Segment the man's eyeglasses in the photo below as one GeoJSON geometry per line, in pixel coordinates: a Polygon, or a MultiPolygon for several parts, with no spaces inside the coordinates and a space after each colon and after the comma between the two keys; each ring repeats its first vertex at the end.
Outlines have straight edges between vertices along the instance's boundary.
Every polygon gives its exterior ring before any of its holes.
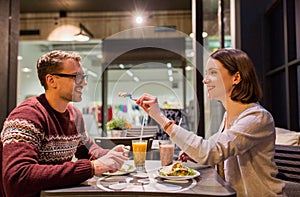
{"type": "Polygon", "coordinates": [[[80,84],[85,80],[86,82],[88,78],[88,75],[84,74],[72,74],[56,73],[52,73],[54,74],[50,74],[53,75],[63,77],[67,77],[72,78],[70,77],[74,78],[75,84],[79,85],[80,84]]]}

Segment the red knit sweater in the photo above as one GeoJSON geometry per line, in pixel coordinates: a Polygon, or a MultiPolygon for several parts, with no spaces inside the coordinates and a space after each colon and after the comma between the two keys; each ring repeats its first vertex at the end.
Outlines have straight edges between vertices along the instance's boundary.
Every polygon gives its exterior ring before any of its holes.
{"type": "Polygon", "coordinates": [[[5,122],[3,128],[1,135],[2,149],[2,178],[4,191],[8,197],[31,196],[39,196],[41,190],[46,189],[65,187],[79,184],[92,176],[91,171],[91,165],[89,159],[101,157],[109,151],[98,146],[86,135],[83,119],[79,110],[70,104],[67,108],[66,112],[60,113],[54,110],[47,101],[44,94],[40,96],[31,98],[25,101],[13,110],[5,122]],[[75,162],[71,161],[74,155],[79,159],[75,162]]]}

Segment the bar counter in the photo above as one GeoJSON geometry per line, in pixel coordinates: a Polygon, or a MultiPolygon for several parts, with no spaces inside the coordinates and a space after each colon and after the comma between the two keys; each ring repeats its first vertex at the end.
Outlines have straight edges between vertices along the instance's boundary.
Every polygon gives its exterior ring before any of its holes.
{"type": "MultiPolygon", "coordinates": [[[[224,181],[219,176],[214,168],[208,167],[198,169],[201,175],[193,179],[182,181],[178,183],[170,181],[157,177],[157,172],[160,167],[160,160],[147,160],[146,163],[147,179],[149,182],[136,181],[136,176],[137,172],[134,172],[120,176],[101,176],[90,179],[80,185],[75,187],[50,190],[45,190],[41,192],[41,197],[56,196],[54,197],[79,196],[106,196],[104,197],[115,196],[131,197],[136,196],[172,196],[176,197],[183,196],[236,196],[235,191],[224,181]],[[101,182],[106,179],[113,184],[115,184],[113,179],[119,179],[130,180],[131,182],[126,183],[126,188],[120,190],[110,189],[110,187],[101,182]]],[[[127,161],[132,163],[134,161],[127,161]]]]}

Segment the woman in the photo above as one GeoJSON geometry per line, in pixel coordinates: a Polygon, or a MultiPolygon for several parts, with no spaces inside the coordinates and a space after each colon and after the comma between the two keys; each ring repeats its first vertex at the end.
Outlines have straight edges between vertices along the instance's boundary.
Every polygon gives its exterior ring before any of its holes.
{"type": "Polygon", "coordinates": [[[224,167],[225,179],[236,191],[238,196],[277,196],[281,194],[284,186],[283,182],[275,177],[278,172],[277,168],[274,162],[274,153],[275,135],[274,122],[271,114],[258,103],[262,95],[260,86],[251,59],[242,51],[235,49],[220,49],[211,54],[207,64],[205,75],[203,82],[207,87],[208,97],[220,101],[223,105],[226,111],[218,132],[209,138],[205,139],[174,124],[174,122],[167,119],[160,110],[156,97],[145,94],[136,101],[153,119],[155,119],[175,143],[185,152],[178,157],[183,161],[190,159],[200,163],[210,165],[222,163],[224,160],[224,167]]]}

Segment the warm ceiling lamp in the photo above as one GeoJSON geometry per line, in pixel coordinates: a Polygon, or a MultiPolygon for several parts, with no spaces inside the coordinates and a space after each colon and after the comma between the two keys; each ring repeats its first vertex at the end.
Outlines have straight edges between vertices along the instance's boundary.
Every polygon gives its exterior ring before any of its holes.
{"type": "Polygon", "coordinates": [[[137,24],[142,24],[143,22],[143,17],[141,16],[136,16],[135,20],[137,24]]]}
{"type": "Polygon", "coordinates": [[[91,38],[93,38],[93,34],[82,24],[80,22],[79,26],[69,25],[63,25],[56,28],[50,33],[47,39],[50,41],[87,41],[91,38]]]}
{"type": "Polygon", "coordinates": [[[79,33],[74,35],[74,40],[79,41],[87,41],[91,38],[93,38],[93,34],[82,24],[80,22],[79,27],[80,27],[80,31],[79,33]]]}
{"type": "Polygon", "coordinates": [[[74,35],[75,33],[80,31],[80,28],[76,26],[72,25],[61,25],[53,30],[49,35],[47,39],[47,40],[52,41],[74,41],[74,35]]]}

